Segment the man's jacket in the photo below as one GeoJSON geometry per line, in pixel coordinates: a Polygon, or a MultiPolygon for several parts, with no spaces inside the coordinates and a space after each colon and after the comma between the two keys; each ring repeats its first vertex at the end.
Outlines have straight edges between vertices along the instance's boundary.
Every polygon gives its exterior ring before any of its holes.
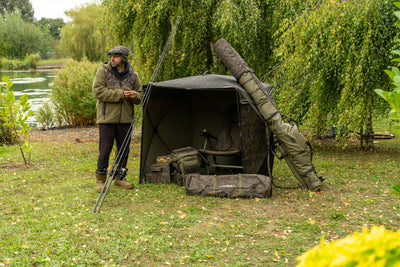
{"type": "Polygon", "coordinates": [[[143,92],[140,80],[137,73],[133,71],[128,62],[126,63],[124,72],[120,73],[114,68],[112,68],[109,62],[103,64],[103,66],[98,68],[96,74],[93,84],[92,92],[97,101],[97,124],[131,123],[134,120],[134,104],[139,104],[143,96],[143,92]],[[134,99],[124,97],[123,91],[129,91],[134,89],[137,93],[137,97],[134,99]]]}

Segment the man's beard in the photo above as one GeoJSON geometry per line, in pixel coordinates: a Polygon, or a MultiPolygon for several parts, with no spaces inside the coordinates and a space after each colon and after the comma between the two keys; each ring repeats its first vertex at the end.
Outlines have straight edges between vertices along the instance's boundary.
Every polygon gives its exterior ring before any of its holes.
{"type": "Polygon", "coordinates": [[[111,61],[111,66],[115,68],[117,67],[117,63],[113,61],[111,61]]]}
{"type": "Polygon", "coordinates": [[[113,68],[117,68],[125,63],[122,62],[118,63],[114,61],[111,61],[111,65],[113,68]]]}

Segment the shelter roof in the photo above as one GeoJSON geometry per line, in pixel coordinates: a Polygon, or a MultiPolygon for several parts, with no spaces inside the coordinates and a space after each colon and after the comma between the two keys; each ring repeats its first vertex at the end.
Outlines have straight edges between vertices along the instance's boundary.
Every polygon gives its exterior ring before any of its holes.
{"type": "Polygon", "coordinates": [[[189,77],[181,78],[155,83],[155,86],[159,87],[172,88],[180,88],[189,90],[198,89],[196,90],[207,89],[234,89],[244,91],[243,87],[241,86],[233,76],[222,75],[210,74],[204,74],[206,75],[193,76],[189,77]]]}
{"type": "MultiPolygon", "coordinates": [[[[231,89],[239,91],[242,96],[248,100],[249,96],[245,89],[243,88],[233,76],[213,74],[202,74],[204,75],[193,76],[164,81],[159,82],[155,83],[155,87],[170,88],[178,89],[195,90],[226,89],[228,90],[231,89]]],[[[262,83],[263,87],[268,94],[271,95],[274,88],[273,85],[262,83]]]]}

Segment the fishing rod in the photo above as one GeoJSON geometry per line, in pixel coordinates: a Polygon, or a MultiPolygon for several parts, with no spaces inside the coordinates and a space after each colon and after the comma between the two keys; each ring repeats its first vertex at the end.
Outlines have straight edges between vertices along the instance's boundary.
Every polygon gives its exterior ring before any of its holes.
{"type": "Polygon", "coordinates": [[[120,150],[117,154],[114,164],[112,166],[97,200],[94,206],[93,211],[95,213],[99,213],[103,203],[109,190],[111,184],[117,175],[117,171],[121,162],[126,159],[128,155],[127,151],[132,133],[143,110],[143,106],[147,104],[154,82],[160,70],[164,60],[168,52],[179,24],[181,20],[181,16],[178,16],[173,27],[169,37],[158,60],[157,64],[148,84],[147,88],[139,105],[138,112],[136,112],[135,116],[129,127],[127,135],[125,137],[120,150]]]}

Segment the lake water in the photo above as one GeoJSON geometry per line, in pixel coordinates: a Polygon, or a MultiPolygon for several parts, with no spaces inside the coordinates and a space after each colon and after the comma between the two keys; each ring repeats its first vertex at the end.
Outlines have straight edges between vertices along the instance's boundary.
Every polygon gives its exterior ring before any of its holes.
{"type": "MultiPolygon", "coordinates": [[[[28,96],[29,101],[31,105],[31,109],[35,112],[42,106],[45,101],[49,101],[49,97],[51,92],[50,85],[56,75],[55,70],[42,70],[38,71],[0,71],[0,82],[2,82],[2,76],[8,76],[13,84],[12,89],[17,99],[21,96],[25,94],[28,96]]],[[[34,125],[38,125],[33,115],[28,119],[28,123],[34,125]]]]}

